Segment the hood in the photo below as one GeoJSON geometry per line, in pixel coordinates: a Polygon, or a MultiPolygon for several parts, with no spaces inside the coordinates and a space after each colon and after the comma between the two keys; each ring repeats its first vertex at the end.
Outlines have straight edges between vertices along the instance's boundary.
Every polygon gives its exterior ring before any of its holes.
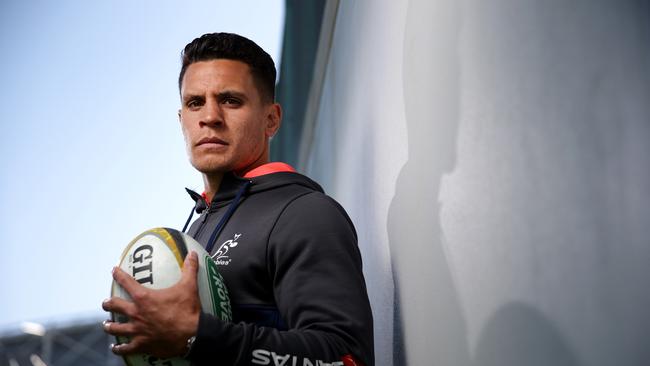
{"type": "Polygon", "coordinates": [[[212,200],[209,204],[205,201],[205,195],[198,193],[186,188],[186,190],[195,203],[195,209],[197,213],[201,213],[208,207],[218,208],[228,204],[235,198],[242,188],[248,182],[246,190],[243,195],[248,196],[264,191],[286,185],[297,184],[319,192],[323,192],[322,188],[319,184],[307,177],[298,173],[289,165],[282,163],[269,163],[252,170],[242,177],[238,176],[231,172],[225,174],[221,183],[219,190],[212,200]]]}
{"type": "Polygon", "coordinates": [[[206,247],[206,251],[210,253],[214,245],[215,241],[222,229],[234,212],[243,198],[267,190],[287,185],[296,184],[301,185],[316,191],[323,192],[322,188],[315,182],[307,177],[295,172],[294,168],[282,163],[272,163],[253,169],[261,175],[255,175],[252,170],[243,176],[245,177],[239,177],[232,173],[225,174],[220,185],[219,190],[209,205],[205,200],[203,195],[197,193],[186,188],[187,191],[194,200],[195,205],[188,218],[182,231],[185,232],[190,222],[194,212],[201,213],[208,207],[209,211],[228,205],[227,211],[221,218],[211,235],[206,247]]]}

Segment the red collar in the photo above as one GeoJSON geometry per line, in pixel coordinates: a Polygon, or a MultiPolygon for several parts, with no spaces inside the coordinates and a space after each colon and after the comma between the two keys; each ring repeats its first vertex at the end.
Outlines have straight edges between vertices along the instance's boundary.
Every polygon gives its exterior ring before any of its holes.
{"type": "Polygon", "coordinates": [[[280,172],[295,172],[294,168],[287,164],[282,162],[272,162],[257,167],[247,172],[242,176],[245,178],[252,178],[268,174],[280,172]]]}
{"type": "MultiPolygon", "coordinates": [[[[244,174],[242,178],[252,178],[264,175],[280,172],[297,172],[294,168],[288,164],[281,162],[270,162],[252,169],[244,174]]],[[[205,192],[204,191],[201,195],[209,206],[210,203],[205,192]]]]}

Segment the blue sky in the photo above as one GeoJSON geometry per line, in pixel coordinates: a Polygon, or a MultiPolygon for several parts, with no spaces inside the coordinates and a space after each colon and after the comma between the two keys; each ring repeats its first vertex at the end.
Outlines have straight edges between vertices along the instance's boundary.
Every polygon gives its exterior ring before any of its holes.
{"type": "Polygon", "coordinates": [[[185,44],[204,33],[218,31],[236,32],[255,40],[279,63],[284,11],[284,1],[175,1],[5,1],[0,4],[0,46],[2,53],[0,72],[0,236],[0,330],[14,327],[24,320],[48,323],[79,317],[103,316],[99,305],[110,291],[110,272],[124,246],[139,233],[151,227],[164,226],[181,229],[192,205],[183,188],[201,189],[201,178],[188,163],[176,114],[179,104],[177,85],[180,52],[185,44]]]}

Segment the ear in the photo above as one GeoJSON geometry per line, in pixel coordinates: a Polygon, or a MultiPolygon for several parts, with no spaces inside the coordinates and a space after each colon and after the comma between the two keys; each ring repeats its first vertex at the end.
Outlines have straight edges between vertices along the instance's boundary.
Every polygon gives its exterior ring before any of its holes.
{"type": "Polygon", "coordinates": [[[183,124],[182,123],[181,114],[181,110],[179,109],[177,112],[178,119],[179,123],[183,124]]]}
{"type": "Polygon", "coordinates": [[[265,127],[266,135],[269,138],[273,137],[277,132],[280,127],[281,123],[282,115],[282,110],[280,104],[274,103],[269,106],[267,117],[267,123],[265,127]]]}

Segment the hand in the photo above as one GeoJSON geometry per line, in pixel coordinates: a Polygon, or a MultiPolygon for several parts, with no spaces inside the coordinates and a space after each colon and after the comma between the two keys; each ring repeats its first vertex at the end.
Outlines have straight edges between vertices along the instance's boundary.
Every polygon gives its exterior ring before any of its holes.
{"type": "Polygon", "coordinates": [[[128,323],[120,323],[109,321],[104,321],[104,331],[113,335],[130,337],[130,342],[113,346],[112,351],[118,355],[125,355],[139,353],[144,353],[163,358],[181,356],[185,353],[187,339],[196,334],[201,309],[197,284],[198,258],[196,252],[192,252],[186,256],[180,281],[173,286],[165,289],[155,290],[144,287],[129,275],[116,266],[113,270],[113,279],[124,288],[131,297],[132,302],[115,296],[101,303],[104,310],[123,314],[129,317],[128,323]]]}

